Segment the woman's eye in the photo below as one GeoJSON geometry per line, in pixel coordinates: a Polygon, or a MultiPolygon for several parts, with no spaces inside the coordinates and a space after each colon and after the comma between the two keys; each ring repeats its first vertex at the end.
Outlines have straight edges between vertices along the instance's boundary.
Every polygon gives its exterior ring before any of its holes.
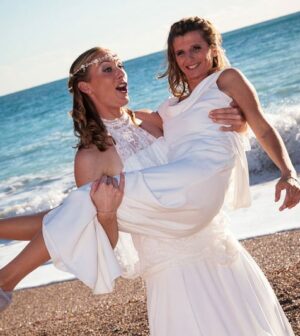
{"type": "Polygon", "coordinates": [[[121,63],[120,64],[119,62],[118,67],[122,69],[124,68],[124,65],[121,63]]]}
{"type": "Polygon", "coordinates": [[[201,46],[197,45],[195,46],[193,46],[193,50],[196,51],[200,51],[201,50],[201,46]]]}
{"type": "Polygon", "coordinates": [[[177,51],[176,54],[176,56],[182,56],[184,54],[183,51],[177,51]]]}
{"type": "Polygon", "coordinates": [[[106,67],[102,70],[105,72],[112,72],[112,67],[108,66],[109,67],[106,67]]]}

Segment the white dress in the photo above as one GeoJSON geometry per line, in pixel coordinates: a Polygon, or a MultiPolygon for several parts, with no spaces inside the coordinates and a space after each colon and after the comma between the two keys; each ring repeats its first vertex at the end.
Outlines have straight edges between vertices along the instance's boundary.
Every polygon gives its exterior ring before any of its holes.
{"type": "MultiPolygon", "coordinates": [[[[135,249],[129,249],[129,239],[120,241],[118,260],[129,269],[133,264],[146,281],[149,323],[152,336],[254,336],[273,336],[294,335],[273,291],[264,275],[251,257],[226,228],[226,218],[222,209],[225,201],[233,207],[246,206],[249,202],[247,167],[241,139],[236,133],[221,133],[207,116],[210,110],[228,105],[231,99],[218,89],[216,81],[220,73],[215,73],[201,82],[189,97],[180,103],[174,98],[168,99],[159,110],[164,123],[164,136],[125,160],[126,180],[125,197],[118,211],[119,226],[121,231],[131,233],[135,249]],[[147,167],[141,171],[134,171],[147,167]]],[[[88,195],[89,189],[88,185],[71,193],[63,205],[52,211],[46,216],[43,227],[45,242],[55,264],[73,273],[97,293],[111,291],[113,281],[121,272],[103,230],[95,218],[95,211],[88,195]],[[78,212],[76,203],[80,204],[78,212]]]]}

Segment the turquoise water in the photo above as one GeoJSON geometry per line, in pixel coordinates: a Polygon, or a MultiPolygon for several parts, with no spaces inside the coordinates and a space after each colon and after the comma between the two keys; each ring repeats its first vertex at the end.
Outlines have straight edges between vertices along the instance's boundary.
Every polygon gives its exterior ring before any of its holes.
{"type": "MultiPolygon", "coordinates": [[[[27,213],[55,206],[74,185],[73,176],[73,162],[75,139],[72,129],[72,123],[68,113],[71,108],[71,98],[67,90],[66,78],[64,79],[23,91],[0,97],[1,130],[0,135],[1,154],[0,171],[0,217],[16,214],[27,213]]],[[[300,12],[294,14],[224,34],[224,47],[232,65],[241,69],[254,85],[258,91],[263,107],[281,133],[295,163],[300,164],[300,58],[300,12]]],[[[134,109],[145,107],[155,109],[169,95],[166,82],[156,80],[156,75],[164,69],[165,56],[163,51],[125,62],[125,67],[129,77],[130,107],[134,109]]],[[[251,175],[261,175],[263,171],[273,170],[272,166],[255,141],[252,140],[253,149],[248,156],[251,175]]]]}

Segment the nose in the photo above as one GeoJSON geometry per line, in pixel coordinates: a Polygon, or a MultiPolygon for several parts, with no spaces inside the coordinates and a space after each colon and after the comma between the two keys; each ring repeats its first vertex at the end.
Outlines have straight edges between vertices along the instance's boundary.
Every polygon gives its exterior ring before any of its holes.
{"type": "Polygon", "coordinates": [[[193,59],[194,57],[194,52],[191,50],[187,52],[187,58],[189,59],[193,59]]]}
{"type": "Polygon", "coordinates": [[[125,72],[124,68],[120,68],[118,67],[116,71],[116,75],[117,79],[121,79],[125,77],[126,76],[126,72],[125,72]]]}

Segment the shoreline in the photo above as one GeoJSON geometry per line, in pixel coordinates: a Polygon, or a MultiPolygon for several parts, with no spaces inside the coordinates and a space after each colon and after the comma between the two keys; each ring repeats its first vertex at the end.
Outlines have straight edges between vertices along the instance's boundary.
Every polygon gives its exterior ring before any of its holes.
{"type": "MultiPolygon", "coordinates": [[[[146,308],[145,287],[142,279],[138,278],[134,280],[118,279],[115,292],[111,294],[99,295],[92,295],[91,291],[77,280],[70,280],[38,287],[17,290],[14,294],[13,304],[0,317],[0,335],[12,336],[31,335],[94,335],[107,336],[114,335],[149,336],[147,321],[146,308]]],[[[247,249],[260,266],[271,283],[282,306],[294,330],[296,336],[300,336],[300,228],[287,231],[241,240],[242,245],[247,249]]]]}
{"type": "MultiPolygon", "coordinates": [[[[250,208],[243,208],[227,212],[229,219],[228,227],[237,239],[251,239],[255,237],[261,237],[278,232],[284,232],[288,230],[295,230],[300,229],[300,207],[298,206],[290,210],[278,211],[279,205],[283,200],[283,196],[278,204],[274,202],[274,194],[275,186],[277,179],[272,181],[256,185],[250,186],[252,201],[250,208]]],[[[37,269],[20,282],[16,289],[29,288],[56,283],[66,280],[74,279],[74,275],[56,269],[51,263],[47,263],[37,269]]],[[[26,246],[27,242],[11,242],[0,246],[0,267],[4,266],[26,246]]]]}

